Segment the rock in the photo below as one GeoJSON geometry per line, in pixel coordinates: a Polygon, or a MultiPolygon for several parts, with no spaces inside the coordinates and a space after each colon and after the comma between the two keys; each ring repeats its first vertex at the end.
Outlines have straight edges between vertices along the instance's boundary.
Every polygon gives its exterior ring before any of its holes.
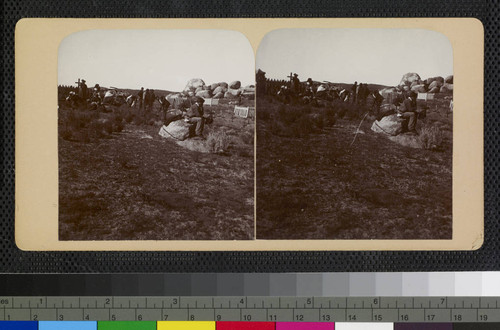
{"type": "Polygon", "coordinates": [[[219,88],[219,84],[218,83],[214,83],[210,85],[210,90],[214,91],[218,86],[219,88]]]}
{"type": "Polygon", "coordinates": [[[184,87],[184,91],[195,91],[197,88],[205,86],[205,84],[203,80],[198,78],[194,78],[194,79],[189,80],[185,88],[184,87]]]}
{"type": "Polygon", "coordinates": [[[167,111],[165,120],[164,124],[167,125],[171,122],[174,121],[181,119],[182,119],[182,111],[178,109],[173,109],[175,110],[171,110],[167,111]]]}
{"type": "Polygon", "coordinates": [[[439,93],[440,91],[440,87],[435,87],[431,89],[429,89],[429,93],[439,93]]]}
{"type": "Polygon", "coordinates": [[[159,135],[165,138],[180,141],[187,139],[190,135],[192,130],[192,124],[187,123],[183,120],[178,120],[170,123],[166,127],[165,125],[160,128],[159,135]]]}
{"type": "Polygon", "coordinates": [[[189,99],[186,95],[179,93],[175,93],[177,94],[170,94],[166,96],[167,101],[171,104],[172,109],[182,109],[190,107],[191,104],[189,99]]]}
{"type": "Polygon", "coordinates": [[[211,91],[207,90],[202,90],[198,92],[195,95],[199,97],[207,98],[211,98],[212,96],[212,95],[211,91]]]}
{"type": "Polygon", "coordinates": [[[371,130],[377,133],[384,133],[389,136],[395,135],[400,128],[401,128],[401,124],[402,120],[395,114],[394,114],[382,118],[380,121],[374,121],[374,122],[371,127],[371,130]]]}
{"type": "Polygon", "coordinates": [[[429,84],[428,88],[431,89],[435,88],[436,87],[440,88],[443,84],[444,83],[439,82],[441,81],[435,80],[433,82],[429,84]]]}
{"type": "Polygon", "coordinates": [[[239,89],[241,86],[241,82],[239,81],[234,81],[229,84],[229,88],[234,89],[239,89]]]}
{"type": "Polygon", "coordinates": [[[447,76],[445,79],[445,83],[449,84],[453,84],[453,75],[449,75],[451,76],[447,76]]]}
{"type": "Polygon", "coordinates": [[[409,86],[415,81],[419,81],[421,80],[420,76],[416,73],[406,73],[402,78],[399,84],[399,86],[409,86]]]}
{"type": "Polygon", "coordinates": [[[436,81],[441,82],[439,83],[444,84],[444,78],[440,76],[434,78],[435,80],[436,81]]]}
{"type": "Polygon", "coordinates": [[[212,97],[216,99],[224,98],[224,94],[223,92],[219,92],[212,97]]]}
{"type": "Polygon", "coordinates": [[[221,82],[217,84],[219,85],[218,86],[222,87],[227,89],[229,87],[227,83],[225,82],[221,82]]]}
{"type": "Polygon", "coordinates": [[[426,86],[422,84],[420,85],[415,85],[410,89],[413,91],[419,93],[425,93],[427,91],[425,87],[426,86]]]}
{"type": "Polygon", "coordinates": [[[199,92],[204,90],[203,87],[200,87],[196,88],[197,89],[193,92],[196,94],[199,92]]]}
{"type": "Polygon", "coordinates": [[[445,84],[440,88],[440,92],[442,93],[446,93],[452,91],[453,91],[453,85],[451,84],[445,84]]]}
{"type": "Polygon", "coordinates": [[[213,91],[213,94],[217,94],[221,92],[223,93],[227,92],[227,88],[220,86],[216,87],[213,91]]]}
{"type": "Polygon", "coordinates": [[[231,89],[230,87],[226,93],[226,94],[228,93],[234,96],[238,96],[243,92],[239,89],[231,89]]]}

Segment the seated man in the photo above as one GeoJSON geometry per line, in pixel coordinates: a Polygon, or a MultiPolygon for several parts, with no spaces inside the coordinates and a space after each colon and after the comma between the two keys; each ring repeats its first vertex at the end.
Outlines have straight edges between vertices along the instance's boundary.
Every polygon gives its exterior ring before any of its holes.
{"type": "Polygon", "coordinates": [[[413,92],[410,92],[408,97],[404,100],[398,110],[398,116],[404,119],[402,124],[401,133],[407,132],[413,134],[418,134],[416,130],[417,116],[417,102],[416,104],[417,93],[413,92]]]}
{"type": "Polygon", "coordinates": [[[185,115],[185,121],[194,124],[196,123],[196,127],[195,134],[199,137],[203,137],[203,132],[205,120],[203,107],[204,99],[200,97],[195,96],[192,101],[192,105],[187,111],[185,115]]]}

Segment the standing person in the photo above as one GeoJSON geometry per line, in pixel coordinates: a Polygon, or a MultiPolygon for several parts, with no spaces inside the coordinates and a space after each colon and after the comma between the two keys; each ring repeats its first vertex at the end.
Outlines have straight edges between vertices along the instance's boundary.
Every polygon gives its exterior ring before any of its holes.
{"type": "Polygon", "coordinates": [[[417,102],[416,104],[417,93],[413,92],[409,92],[409,97],[406,98],[401,105],[398,111],[398,116],[404,119],[402,124],[401,133],[407,132],[415,135],[419,135],[416,130],[417,116],[417,102]]]}
{"type": "Polygon", "coordinates": [[[300,80],[298,78],[298,74],[296,73],[294,73],[293,77],[291,83],[292,81],[292,90],[295,95],[298,95],[300,92],[300,80]]]}
{"type": "Polygon", "coordinates": [[[79,93],[80,99],[81,97],[83,101],[86,102],[88,96],[87,93],[87,87],[86,82],[83,78],[79,86],[79,93]]]}
{"type": "Polygon", "coordinates": [[[143,94],[143,106],[145,111],[147,111],[147,104],[149,97],[149,93],[150,93],[149,89],[146,89],[144,93],[143,94]]]}
{"type": "Polygon", "coordinates": [[[153,109],[154,101],[156,100],[156,96],[153,89],[150,90],[150,91],[148,103],[149,111],[152,111],[153,109]]]}
{"type": "Polygon", "coordinates": [[[352,98],[352,103],[356,103],[356,99],[358,87],[357,81],[356,80],[354,84],[351,88],[352,94],[351,92],[352,98]]]}
{"type": "Polygon", "coordinates": [[[142,110],[143,108],[143,103],[144,91],[144,87],[141,87],[141,89],[137,94],[138,99],[139,103],[139,110],[142,110]]]}
{"type": "Polygon", "coordinates": [[[196,96],[192,99],[193,103],[186,113],[185,118],[186,122],[194,124],[196,123],[196,127],[195,132],[196,136],[203,138],[204,120],[204,111],[203,107],[204,99],[196,96]]]}

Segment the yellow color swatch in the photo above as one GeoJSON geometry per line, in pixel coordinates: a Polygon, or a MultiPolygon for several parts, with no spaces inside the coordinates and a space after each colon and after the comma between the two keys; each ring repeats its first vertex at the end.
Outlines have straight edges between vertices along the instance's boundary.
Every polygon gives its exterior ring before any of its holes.
{"type": "Polygon", "coordinates": [[[215,330],[215,321],[158,321],[157,324],[157,330],[215,330]]]}

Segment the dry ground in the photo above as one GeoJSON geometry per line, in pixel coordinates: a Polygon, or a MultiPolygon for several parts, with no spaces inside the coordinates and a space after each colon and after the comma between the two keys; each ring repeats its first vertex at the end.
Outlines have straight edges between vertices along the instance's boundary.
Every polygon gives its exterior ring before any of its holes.
{"type": "MultiPolygon", "coordinates": [[[[373,120],[365,120],[354,144],[349,148],[360,120],[360,112],[338,115],[346,110],[333,109],[337,114],[337,121],[333,126],[317,129],[308,134],[276,134],[276,129],[281,124],[275,122],[273,115],[284,107],[271,99],[259,98],[257,104],[258,115],[257,126],[257,239],[452,239],[452,115],[446,113],[449,101],[441,99],[429,102],[430,109],[424,124],[438,126],[444,137],[441,151],[434,151],[404,147],[391,141],[386,137],[370,130],[373,120]]],[[[292,111],[304,111],[304,106],[286,105],[292,111]]],[[[313,113],[319,109],[307,109],[313,113]]]]}
{"type": "MultiPolygon", "coordinates": [[[[206,127],[205,135],[211,131],[224,130],[230,139],[229,148],[225,154],[202,153],[190,151],[179,146],[173,141],[162,138],[158,134],[161,124],[160,116],[156,113],[145,118],[135,109],[130,110],[126,105],[108,108],[111,112],[105,113],[80,109],[72,110],[61,104],[59,114],[59,234],[61,240],[241,240],[253,238],[254,228],[253,198],[254,194],[253,119],[234,118],[233,107],[225,102],[219,106],[205,107],[205,111],[213,112],[214,122],[206,127]],[[106,120],[120,123],[121,129],[114,126],[106,132],[97,134],[92,131],[94,122],[106,120]],[[92,117],[90,124],[83,121],[68,126],[68,121],[76,115],[92,117]]],[[[249,104],[254,101],[245,100],[249,104]]]]}

